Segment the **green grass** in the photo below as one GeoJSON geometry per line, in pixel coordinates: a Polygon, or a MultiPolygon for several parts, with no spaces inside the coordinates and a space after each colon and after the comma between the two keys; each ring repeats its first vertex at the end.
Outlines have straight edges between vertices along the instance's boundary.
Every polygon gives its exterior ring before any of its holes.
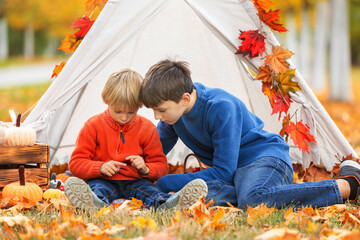
{"type": "Polygon", "coordinates": [[[16,113],[24,113],[36,103],[49,87],[51,83],[43,83],[39,84],[26,86],[13,87],[5,88],[0,89],[0,121],[6,122],[11,121],[10,115],[9,114],[9,110],[13,108],[16,113]]]}

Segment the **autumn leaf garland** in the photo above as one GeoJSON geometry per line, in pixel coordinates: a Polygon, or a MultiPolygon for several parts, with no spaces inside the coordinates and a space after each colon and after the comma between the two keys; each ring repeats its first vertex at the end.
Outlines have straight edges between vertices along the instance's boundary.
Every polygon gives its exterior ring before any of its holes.
{"type": "MultiPolygon", "coordinates": [[[[61,41],[62,45],[58,48],[63,51],[67,54],[73,53],[77,48],[92,26],[95,20],[91,20],[87,15],[83,17],[79,17],[69,28],[79,29],[74,33],[67,33],[65,39],[61,41]]],[[[86,11],[92,11],[91,16],[97,7],[100,11],[106,4],[107,0],[86,0],[85,7],[86,11]]],[[[55,66],[53,73],[51,77],[57,77],[63,68],[66,63],[65,61],[60,64],[55,66]]]]}
{"type": "MultiPolygon", "coordinates": [[[[308,142],[316,142],[314,138],[309,132],[309,127],[301,121],[295,123],[290,121],[291,116],[287,114],[292,102],[290,92],[294,93],[301,89],[298,82],[294,81],[295,73],[295,69],[290,69],[290,65],[287,61],[294,53],[280,46],[272,47],[272,54],[265,56],[264,66],[260,66],[256,78],[262,81],[262,91],[268,98],[274,114],[279,113],[279,121],[283,112],[285,115],[283,122],[283,127],[280,132],[287,142],[289,135],[295,145],[305,152],[309,153],[308,146],[308,142]]],[[[241,54],[250,58],[261,56],[266,49],[265,42],[265,37],[262,33],[262,28],[257,30],[241,31],[238,39],[242,40],[241,44],[235,54],[241,54]]],[[[274,4],[271,0],[252,0],[258,11],[258,15],[260,20],[274,30],[281,32],[288,31],[278,22],[279,18],[279,10],[272,11],[268,8],[274,4]]]]}

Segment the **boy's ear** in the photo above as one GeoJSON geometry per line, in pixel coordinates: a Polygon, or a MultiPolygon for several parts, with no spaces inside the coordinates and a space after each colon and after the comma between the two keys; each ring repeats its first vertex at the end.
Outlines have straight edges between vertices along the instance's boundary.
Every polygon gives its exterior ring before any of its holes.
{"type": "Polygon", "coordinates": [[[182,100],[181,100],[184,105],[188,105],[190,103],[191,99],[191,97],[189,93],[184,93],[182,97],[182,100]]]}

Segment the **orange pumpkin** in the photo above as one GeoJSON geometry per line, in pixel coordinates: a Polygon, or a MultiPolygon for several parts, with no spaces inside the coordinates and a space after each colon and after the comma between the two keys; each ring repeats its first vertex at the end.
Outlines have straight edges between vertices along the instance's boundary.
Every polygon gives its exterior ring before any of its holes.
{"type": "Polygon", "coordinates": [[[19,168],[19,175],[20,181],[18,182],[11,183],[7,185],[3,188],[2,194],[2,198],[8,198],[13,199],[17,198],[20,202],[24,200],[24,198],[26,198],[34,202],[41,201],[43,196],[43,192],[41,188],[35,183],[33,183],[25,182],[25,178],[24,174],[25,170],[23,165],[22,164],[19,168]]]}
{"type": "Polygon", "coordinates": [[[63,184],[64,183],[65,183],[70,176],[64,173],[60,173],[62,174],[58,174],[56,177],[57,180],[61,180],[63,184]]]}

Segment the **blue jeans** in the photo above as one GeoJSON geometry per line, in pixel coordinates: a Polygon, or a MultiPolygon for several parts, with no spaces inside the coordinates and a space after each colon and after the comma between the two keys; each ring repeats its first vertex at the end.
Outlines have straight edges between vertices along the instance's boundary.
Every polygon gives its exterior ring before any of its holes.
{"type": "Polygon", "coordinates": [[[219,180],[207,181],[208,187],[208,199],[213,199],[216,205],[226,205],[227,202],[244,209],[248,206],[255,206],[265,202],[269,208],[273,206],[279,208],[286,206],[293,206],[297,208],[304,206],[320,207],[343,203],[343,200],[337,184],[335,180],[327,180],[316,182],[310,182],[293,184],[293,169],[280,159],[273,157],[265,157],[259,159],[248,165],[237,169],[234,178],[234,185],[227,184],[219,180]]]}
{"type": "Polygon", "coordinates": [[[93,192],[97,195],[99,199],[103,201],[109,206],[113,201],[117,199],[122,198],[128,199],[132,197],[143,201],[143,206],[148,207],[146,208],[152,207],[157,208],[168,199],[171,195],[163,192],[154,184],[146,179],[124,180],[110,180],[99,178],[87,180],[87,183],[93,192]]]}

